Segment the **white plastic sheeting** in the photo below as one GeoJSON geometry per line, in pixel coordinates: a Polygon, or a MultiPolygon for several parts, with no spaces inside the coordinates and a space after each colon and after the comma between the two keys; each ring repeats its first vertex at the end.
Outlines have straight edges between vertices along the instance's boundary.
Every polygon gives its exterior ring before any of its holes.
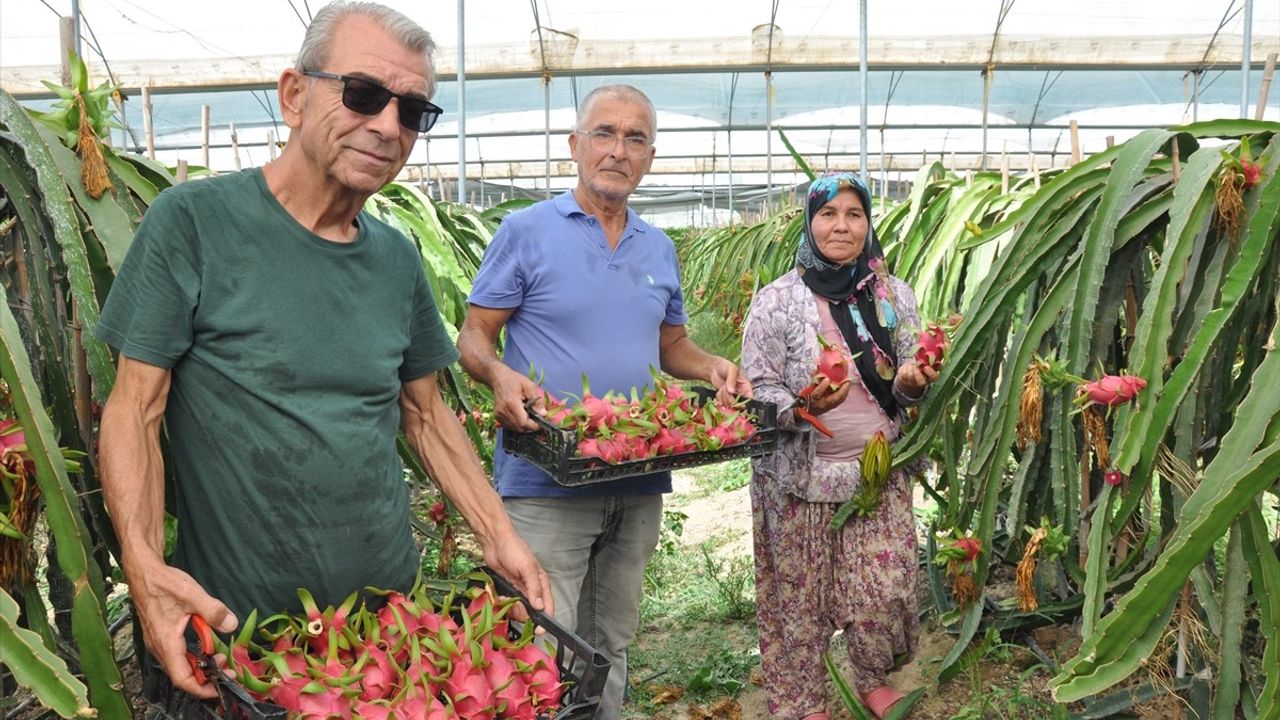
{"type": "MultiPolygon", "coordinates": [[[[644,189],[693,191],[726,200],[730,183],[741,200],[766,183],[784,187],[801,179],[778,136],[766,139],[768,116],[815,168],[857,168],[859,149],[858,2],[834,0],[787,0],[751,2],[667,0],[627,3],[594,0],[486,0],[466,4],[466,156],[468,177],[544,193],[547,186],[543,73],[550,75],[551,189],[567,188],[574,180],[566,142],[579,98],[601,83],[628,81],[650,94],[659,110],[658,160],[644,189]],[[773,98],[766,97],[765,70],[773,70],[773,98]]],[[[962,169],[981,166],[998,167],[1005,151],[1013,167],[1062,165],[1070,155],[1069,121],[1076,120],[1086,155],[1145,127],[1240,115],[1244,0],[1016,0],[997,33],[1000,0],[870,0],[868,169],[873,179],[891,179],[935,159],[962,169]],[[984,136],[982,67],[993,67],[984,136]]],[[[116,133],[116,145],[140,147],[142,122],[136,87],[151,84],[160,159],[200,161],[200,105],[212,106],[212,167],[232,168],[228,125],[235,122],[242,165],[266,162],[268,132],[284,137],[271,87],[301,40],[305,19],[320,0],[221,0],[212,4],[169,0],[81,0],[87,56],[96,81],[106,77],[104,58],[133,101],[125,103],[130,134],[116,133]]],[[[39,105],[40,80],[58,75],[58,14],[70,13],[70,0],[0,0],[0,86],[39,105]]],[[[440,46],[434,61],[442,81],[436,100],[448,112],[410,159],[409,177],[426,176],[436,193],[449,192],[457,172],[456,3],[386,0],[430,29],[440,46]]],[[[1280,2],[1255,0],[1251,32],[1250,115],[1267,53],[1280,51],[1280,2]]],[[[1279,86],[1266,106],[1267,119],[1280,120],[1279,86]]]]}

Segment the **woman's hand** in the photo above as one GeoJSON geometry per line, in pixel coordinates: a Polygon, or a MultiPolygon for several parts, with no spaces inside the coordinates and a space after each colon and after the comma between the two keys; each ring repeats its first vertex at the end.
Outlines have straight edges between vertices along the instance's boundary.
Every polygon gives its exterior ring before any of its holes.
{"type": "Polygon", "coordinates": [[[816,382],[805,399],[810,413],[814,415],[821,415],[839,406],[848,396],[851,386],[851,379],[847,379],[836,385],[830,384],[829,380],[824,378],[816,382]]]}
{"type": "Polygon", "coordinates": [[[917,362],[906,362],[899,367],[895,380],[895,384],[900,393],[910,398],[920,398],[929,384],[937,381],[939,373],[930,367],[917,362]]]}

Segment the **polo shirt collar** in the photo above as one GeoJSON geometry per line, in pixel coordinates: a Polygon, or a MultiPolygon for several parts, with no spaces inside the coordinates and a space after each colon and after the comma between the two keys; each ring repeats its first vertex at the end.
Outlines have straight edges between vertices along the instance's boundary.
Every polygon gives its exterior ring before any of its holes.
{"type": "MultiPolygon", "coordinates": [[[[553,207],[565,218],[575,215],[586,217],[588,216],[578,203],[572,190],[561,193],[552,199],[553,207]]],[[[647,223],[642,222],[636,213],[628,206],[627,211],[627,231],[645,232],[648,227],[647,223]]]]}

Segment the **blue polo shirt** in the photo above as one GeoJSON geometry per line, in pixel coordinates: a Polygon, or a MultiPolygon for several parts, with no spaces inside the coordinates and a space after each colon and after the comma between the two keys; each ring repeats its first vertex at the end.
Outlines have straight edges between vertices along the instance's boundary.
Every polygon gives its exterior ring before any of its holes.
{"type": "MultiPolygon", "coordinates": [[[[650,367],[658,368],[660,324],[686,324],[676,251],[670,238],[628,209],[626,227],[616,248],[610,251],[603,228],[595,218],[583,212],[570,191],[548,200],[505,217],[486,252],[469,297],[470,304],[493,309],[516,309],[506,324],[505,364],[524,375],[533,367],[544,388],[559,397],[581,396],[584,371],[596,396],[611,391],[629,394],[633,386],[640,390],[652,382],[650,367]]],[[[571,488],[562,487],[537,467],[502,450],[501,429],[494,458],[495,485],[502,497],[644,495],[671,491],[671,476],[666,472],[571,488]]]]}

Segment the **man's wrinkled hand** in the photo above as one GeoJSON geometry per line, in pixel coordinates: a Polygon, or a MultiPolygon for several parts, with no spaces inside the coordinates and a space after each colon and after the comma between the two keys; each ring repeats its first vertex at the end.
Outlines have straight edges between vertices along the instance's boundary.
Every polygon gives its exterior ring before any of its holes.
{"type": "Polygon", "coordinates": [[[713,366],[710,381],[717,391],[717,400],[724,404],[729,404],[738,398],[752,398],[753,390],[750,380],[741,373],[737,365],[724,358],[718,358],[713,366]]]}
{"type": "Polygon", "coordinates": [[[507,429],[523,432],[537,431],[540,427],[530,418],[524,403],[533,400],[534,412],[545,412],[543,405],[543,395],[539,388],[529,378],[507,368],[493,384],[495,417],[500,425],[507,429]]]}
{"type": "Polygon", "coordinates": [[[146,648],[168,675],[175,688],[197,697],[212,699],[218,696],[213,684],[199,684],[187,659],[186,631],[191,615],[201,615],[217,632],[230,633],[236,629],[238,621],[225,604],[210,595],[186,572],[164,565],[156,565],[147,570],[129,572],[130,592],[142,628],[146,648]]]}
{"type": "MultiPolygon", "coordinates": [[[[522,538],[513,529],[509,534],[482,548],[486,564],[511,582],[529,601],[532,607],[550,616],[554,616],[554,601],[549,578],[522,538]]],[[[516,619],[522,621],[528,618],[524,609],[521,605],[512,609],[516,619]]]]}

